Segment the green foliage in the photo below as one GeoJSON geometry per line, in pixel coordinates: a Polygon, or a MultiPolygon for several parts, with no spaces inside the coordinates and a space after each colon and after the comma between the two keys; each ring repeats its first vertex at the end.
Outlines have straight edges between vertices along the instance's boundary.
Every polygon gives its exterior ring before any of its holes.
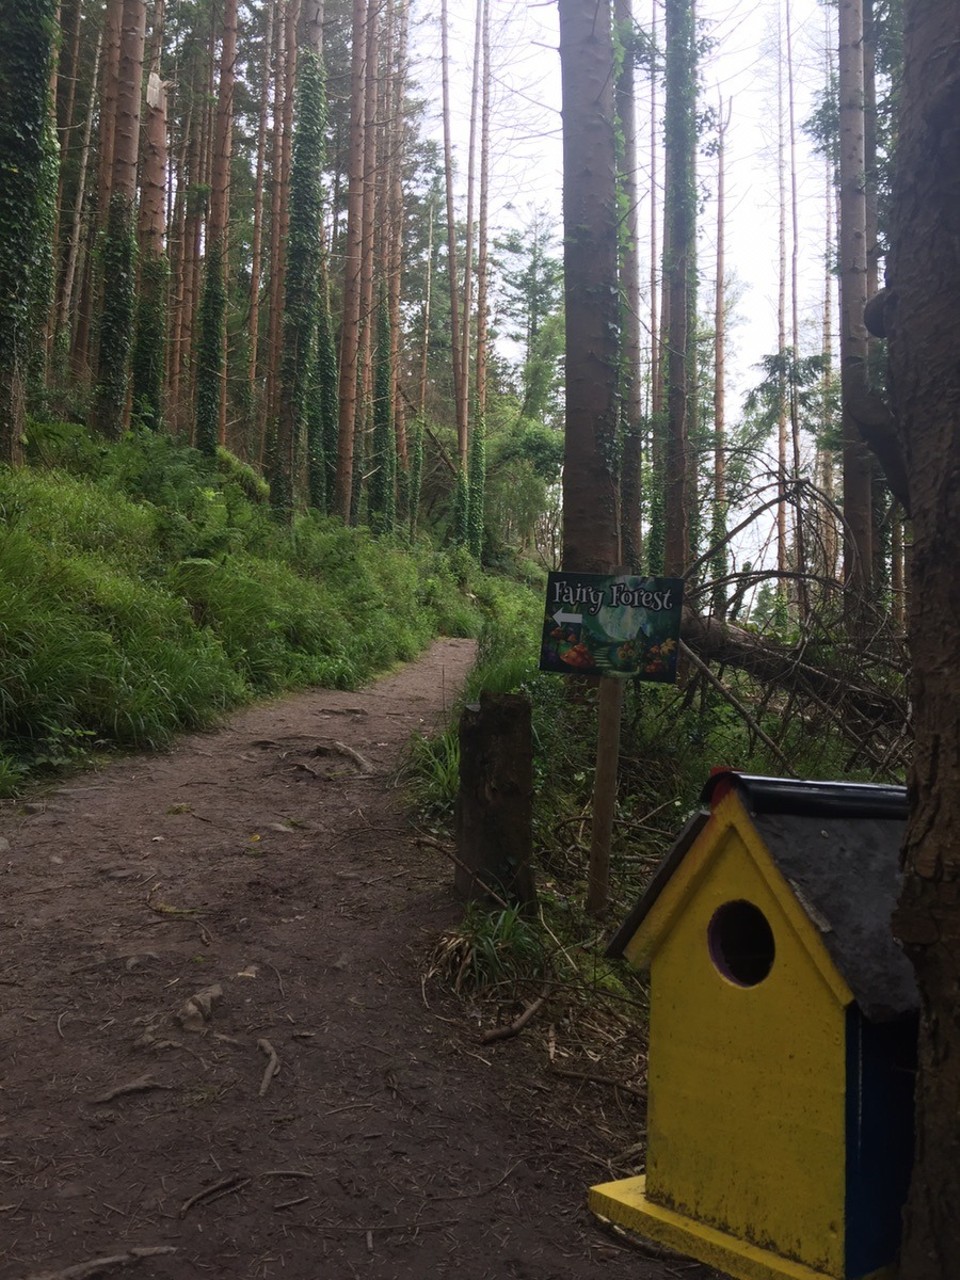
{"type": "Polygon", "coordinates": [[[419,548],[413,551],[313,512],[284,527],[271,520],[263,483],[249,467],[221,449],[213,459],[145,429],[111,447],[68,424],[36,424],[30,427],[30,453],[36,465],[16,471],[0,467],[0,791],[10,792],[34,774],[101,745],[157,746],[184,728],[208,723],[225,709],[258,694],[310,684],[348,687],[420,651],[438,631],[476,635],[482,620],[471,572],[459,559],[419,548]]]}
{"type": "Polygon", "coordinates": [[[418,417],[415,424],[412,449],[409,485],[409,519],[411,536],[416,535],[420,501],[424,456],[424,440],[425,430],[422,418],[418,417]]]}
{"type": "Polygon", "coordinates": [[[529,920],[518,906],[491,911],[478,903],[469,903],[462,923],[442,934],[434,953],[431,976],[444,975],[456,993],[461,995],[484,993],[500,986],[515,990],[533,978],[543,978],[550,970],[550,960],[538,922],[529,920]]]}
{"type": "Polygon", "coordinates": [[[471,554],[480,561],[483,548],[485,505],[485,424],[482,416],[478,415],[474,423],[470,440],[468,467],[467,544],[471,554]]]}

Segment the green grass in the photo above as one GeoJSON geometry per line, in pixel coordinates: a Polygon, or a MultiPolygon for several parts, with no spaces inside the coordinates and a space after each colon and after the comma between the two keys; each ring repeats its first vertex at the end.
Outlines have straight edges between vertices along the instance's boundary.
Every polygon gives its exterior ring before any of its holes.
{"type": "Polygon", "coordinates": [[[436,634],[478,635],[492,598],[482,598],[482,575],[469,559],[370,535],[313,513],[299,516],[292,529],[273,520],[265,500],[266,488],[251,469],[224,452],[212,461],[166,437],[143,432],[109,447],[73,424],[33,424],[28,441],[29,466],[16,470],[0,467],[0,797],[15,794],[31,778],[102,747],[145,748],[164,746],[178,731],[212,723],[226,710],[260,695],[311,685],[347,688],[419,653],[436,634]]]}

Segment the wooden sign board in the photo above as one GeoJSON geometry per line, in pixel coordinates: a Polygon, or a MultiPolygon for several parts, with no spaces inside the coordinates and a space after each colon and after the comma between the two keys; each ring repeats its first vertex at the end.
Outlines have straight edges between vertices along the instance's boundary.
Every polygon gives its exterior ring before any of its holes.
{"type": "Polygon", "coordinates": [[[671,683],[675,681],[682,606],[683,580],[675,578],[647,578],[625,574],[603,575],[559,571],[549,574],[541,646],[540,669],[548,672],[637,679],[671,683]]]}

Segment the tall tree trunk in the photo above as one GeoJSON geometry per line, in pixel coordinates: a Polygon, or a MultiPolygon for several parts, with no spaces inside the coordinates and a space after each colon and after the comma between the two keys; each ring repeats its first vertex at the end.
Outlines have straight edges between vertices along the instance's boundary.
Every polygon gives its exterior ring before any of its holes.
{"type": "Polygon", "coordinates": [[[213,456],[218,444],[225,443],[226,368],[225,355],[227,236],[236,72],[238,11],[237,0],[223,0],[220,68],[212,154],[210,196],[204,269],[201,322],[197,346],[197,383],[195,433],[196,446],[202,452],[213,456]]]}
{"type": "MultiPolygon", "coordinates": [[[[792,363],[795,367],[800,355],[799,300],[798,277],[800,244],[798,178],[796,147],[795,95],[793,50],[792,9],[790,0],[785,1],[785,27],[790,186],[791,241],[790,270],[792,363]]],[[[792,377],[790,392],[790,412],[793,478],[795,487],[794,510],[794,529],[797,605],[801,625],[806,622],[808,611],[807,590],[805,576],[806,569],[805,538],[802,501],[799,486],[801,478],[801,433],[797,379],[792,377]]]]}
{"type": "Polygon", "coordinates": [[[263,269],[263,240],[266,144],[269,116],[275,9],[275,0],[268,0],[266,7],[266,31],[264,39],[259,106],[255,171],[253,221],[251,249],[251,272],[249,326],[248,400],[252,410],[256,406],[259,374],[260,304],[263,269]]]}
{"type": "Polygon", "coordinates": [[[913,524],[909,642],[912,664],[911,696],[915,754],[909,785],[910,811],[904,849],[906,878],[894,926],[916,970],[921,999],[916,1155],[899,1272],[908,1280],[953,1280],[960,1272],[960,1025],[956,1012],[960,983],[960,693],[960,522],[956,517],[960,495],[960,235],[956,176],[960,173],[960,11],[956,4],[905,0],[904,70],[888,265],[889,303],[885,310],[895,418],[906,465],[913,524]]]}
{"type": "MultiPolygon", "coordinates": [[[[91,146],[96,109],[95,79],[91,86],[91,93],[84,122],[79,154],[77,184],[70,224],[66,255],[59,293],[56,327],[59,333],[66,333],[73,310],[75,285],[80,258],[84,225],[84,213],[91,167],[91,146]]],[[[102,32],[98,32],[96,44],[95,62],[99,64],[102,39],[102,32]]]]}
{"type": "Polygon", "coordinates": [[[864,179],[865,163],[863,95],[863,24],[861,0],[839,0],[840,182],[839,275],[841,319],[840,332],[841,387],[843,403],[843,499],[845,523],[844,578],[851,595],[848,616],[855,628],[871,578],[872,560],[872,512],[871,491],[872,461],[848,404],[866,385],[867,332],[862,318],[866,301],[866,213],[864,179]]]}
{"type": "Polygon", "coordinates": [[[717,159],[717,204],[714,333],[714,432],[713,505],[710,541],[715,550],[711,560],[711,571],[716,584],[712,594],[713,612],[722,619],[726,615],[726,602],[724,580],[727,576],[726,420],[725,416],[726,348],[725,173],[726,135],[732,111],[732,100],[728,105],[726,116],[721,96],[718,112],[717,159]]]}
{"type": "Polygon", "coordinates": [[[104,241],[104,290],[98,349],[98,373],[94,414],[98,429],[110,440],[119,440],[127,419],[128,359],[131,347],[134,313],[136,262],[135,217],[146,19],[146,0],[123,0],[120,53],[108,219],[104,241]]]}
{"type": "Polygon", "coordinates": [[[631,0],[615,0],[614,15],[619,39],[622,45],[622,64],[616,87],[616,106],[622,141],[622,168],[620,184],[624,214],[624,243],[621,255],[622,341],[622,433],[623,437],[620,490],[622,562],[635,572],[640,570],[642,551],[642,471],[643,417],[641,357],[639,222],[640,196],[637,178],[637,141],[635,87],[635,32],[631,0]]]}
{"type": "Polygon", "coordinates": [[[475,400],[476,408],[469,449],[468,523],[469,546],[472,553],[479,561],[483,551],[485,519],[486,425],[488,336],[487,296],[488,292],[488,240],[489,162],[492,69],[491,64],[490,18],[490,0],[481,0],[479,19],[481,38],[480,52],[482,65],[480,120],[479,218],[477,242],[477,314],[476,331],[475,400]]]}
{"type": "MultiPolygon", "coordinates": [[[[165,250],[167,161],[168,157],[166,87],[159,74],[161,40],[155,31],[153,55],[147,84],[139,225],[140,277],[132,366],[132,397],[135,414],[155,430],[163,423],[163,383],[166,328],[166,300],[169,281],[169,262],[165,250]]],[[[162,26],[163,12],[161,3],[155,8],[155,18],[162,26]]]]}
{"type": "Polygon", "coordinates": [[[306,11],[301,15],[296,95],[297,109],[294,129],[290,197],[290,230],[283,319],[283,356],[279,395],[277,438],[271,481],[271,501],[274,509],[289,519],[297,496],[298,460],[305,446],[309,383],[314,370],[320,267],[322,212],[321,178],[326,118],[321,48],[323,9],[318,0],[308,0],[306,11]]]}
{"type": "Polygon", "coordinates": [[[563,116],[565,357],[566,418],[563,488],[563,566],[579,572],[610,572],[620,562],[618,496],[614,468],[618,421],[617,409],[619,342],[615,118],[611,72],[613,62],[610,0],[559,0],[563,116]]]}
{"type": "Polygon", "coordinates": [[[450,110],[449,73],[448,24],[447,0],[441,0],[442,82],[442,100],[448,260],[447,264],[450,301],[450,320],[452,359],[453,393],[457,422],[458,454],[461,473],[465,474],[468,460],[467,421],[462,415],[461,368],[460,359],[461,345],[459,284],[458,280],[453,182],[453,165],[450,110]]]}
{"type": "Polygon", "coordinates": [[[30,273],[36,256],[35,226],[43,178],[44,147],[55,6],[52,0],[20,0],[13,12],[8,13],[0,55],[0,200],[7,214],[0,229],[0,464],[19,461],[24,420],[24,398],[30,295],[30,273]]]}
{"type": "Polygon", "coordinates": [[[694,499],[691,489],[691,435],[696,379],[696,48],[693,0],[665,0],[666,85],[665,92],[665,149],[668,155],[665,222],[670,230],[665,239],[664,271],[669,283],[669,320],[667,370],[667,401],[668,419],[665,454],[664,527],[664,571],[672,576],[682,574],[690,557],[690,522],[694,499]]]}
{"type": "Polygon", "coordinates": [[[367,46],[367,6],[364,0],[353,0],[352,27],[350,130],[348,169],[347,221],[344,267],[341,331],[338,439],[338,457],[333,509],[345,522],[349,522],[352,502],[359,352],[360,344],[364,174],[364,116],[367,46]]]}

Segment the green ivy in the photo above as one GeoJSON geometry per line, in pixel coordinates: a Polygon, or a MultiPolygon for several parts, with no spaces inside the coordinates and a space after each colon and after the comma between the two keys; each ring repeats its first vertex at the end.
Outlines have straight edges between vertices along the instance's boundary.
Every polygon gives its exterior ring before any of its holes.
{"type": "Polygon", "coordinates": [[[470,440],[468,467],[467,542],[471,554],[479,560],[482,554],[484,530],[485,450],[485,423],[482,415],[477,414],[470,440]]]}
{"type": "Polygon", "coordinates": [[[24,356],[32,294],[31,281],[41,250],[38,222],[44,170],[44,144],[50,67],[55,29],[55,0],[20,0],[3,8],[3,40],[0,44],[0,461],[12,461],[18,452],[23,419],[24,356]]]}
{"type": "MultiPolygon", "coordinates": [[[[315,50],[302,50],[298,59],[296,115],[290,185],[290,216],[281,367],[282,395],[288,400],[281,410],[283,427],[291,432],[289,456],[285,447],[276,458],[278,469],[285,471],[301,453],[307,433],[307,416],[310,381],[316,364],[315,347],[319,309],[320,251],[323,207],[321,175],[325,148],[326,105],[322,58],[315,50]]],[[[273,486],[274,506],[283,498],[289,505],[294,496],[294,475],[276,475],[273,486]]],[[[315,439],[308,447],[308,456],[318,457],[315,439]]],[[[313,486],[315,491],[319,476],[315,473],[313,486]]]]}
{"type": "Polygon", "coordinates": [[[377,533],[392,532],[396,514],[396,450],[393,435],[393,411],[391,391],[390,346],[390,326],[386,300],[381,298],[377,319],[377,342],[374,367],[373,442],[372,471],[369,482],[368,511],[371,528],[377,533]]]}
{"type": "Polygon", "coordinates": [[[170,273],[167,255],[159,255],[145,259],[142,264],[131,369],[134,412],[141,423],[156,431],[163,425],[162,393],[164,366],[164,344],[166,325],[166,299],[170,273]]]}
{"type": "Polygon", "coordinates": [[[101,247],[101,262],[104,285],[102,311],[100,320],[98,378],[95,397],[95,419],[97,427],[107,439],[115,441],[122,436],[128,384],[128,360],[131,348],[134,313],[137,250],[133,204],[122,192],[115,192],[110,199],[107,224],[101,247]]]}

